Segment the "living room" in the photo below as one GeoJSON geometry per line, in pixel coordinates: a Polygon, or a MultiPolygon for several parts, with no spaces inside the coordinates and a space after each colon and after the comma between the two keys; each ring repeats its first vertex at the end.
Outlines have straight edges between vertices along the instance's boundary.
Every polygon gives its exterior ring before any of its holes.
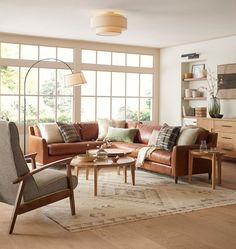
{"type": "MultiPolygon", "coordinates": [[[[19,214],[29,210],[36,209],[18,216],[12,235],[8,235],[14,205],[14,201],[3,202],[8,174],[1,173],[0,184],[0,236],[1,248],[133,248],[236,248],[236,242],[234,238],[236,198],[235,191],[236,111],[235,78],[230,82],[230,87],[218,84],[220,77],[236,76],[236,57],[235,2],[230,0],[224,2],[211,0],[201,3],[193,1],[177,3],[173,1],[150,1],[149,5],[141,0],[134,5],[129,1],[98,2],[62,1],[55,3],[34,3],[25,0],[20,3],[0,3],[0,84],[0,115],[4,123],[1,127],[1,140],[7,134],[6,129],[15,134],[13,125],[6,126],[6,119],[15,123],[19,133],[20,145],[23,153],[36,156],[36,170],[32,158],[26,160],[35,173],[44,165],[73,156],[67,174],[75,205],[73,214],[72,194],[68,189],[59,196],[70,197],[54,203],[58,197],[41,200],[30,208],[24,195],[19,214]],[[90,27],[90,20],[107,13],[111,22],[114,13],[107,10],[117,12],[127,23],[119,35],[97,35],[96,27],[90,27]],[[74,124],[82,140],[76,148],[76,142],[68,143],[63,141],[50,143],[44,135],[44,129],[49,122],[61,134],[60,123],[74,124]],[[167,131],[166,124],[170,127],[182,127],[178,134],[178,139],[171,149],[162,150],[157,146],[162,130],[167,131]],[[97,146],[105,148],[112,163],[106,161],[95,170],[94,165],[82,168],[77,154],[99,158],[97,146]],[[220,86],[213,92],[220,104],[220,111],[212,118],[210,110],[211,84],[220,86]],[[195,135],[193,143],[186,145],[180,143],[180,137],[186,125],[195,135]],[[83,74],[80,86],[66,85],[65,75],[76,75],[83,74]],[[193,176],[189,176],[189,156],[196,156],[202,157],[193,159],[193,176]],[[208,154],[201,154],[199,148],[203,140],[207,142],[208,154]],[[122,137],[129,129],[133,142],[122,137]],[[151,143],[151,137],[155,138],[154,147],[151,143]],[[220,187],[219,175],[223,175],[220,187]],[[100,136],[105,126],[106,133],[100,136]],[[111,169],[104,169],[108,163],[111,169]],[[118,135],[123,139],[115,140],[118,135]],[[217,144],[214,136],[217,132],[217,144]],[[205,132],[199,133],[203,127],[205,132]]],[[[31,177],[29,172],[9,180],[14,187],[26,177],[31,177]]],[[[2,156],[6,155],[6,144],[1,143],[2,156]]],[[[64,168],[57,174],[65,174],[64,168]]],[[[1,157],[4,166],[6,160],[1,157]]],[[[162,144],[163,148],[170,145],[162,144]]]]}

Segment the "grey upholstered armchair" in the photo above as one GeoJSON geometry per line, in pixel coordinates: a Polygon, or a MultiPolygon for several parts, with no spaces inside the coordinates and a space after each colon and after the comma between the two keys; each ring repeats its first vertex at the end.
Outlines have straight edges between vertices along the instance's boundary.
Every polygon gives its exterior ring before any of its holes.
{"type": "Polygon", "coordinates": [[[15,124],[16,123],[0,120],[0,201],[9,204],[14,205],[14,208],[9,233],[11,234],[13,231],[17,216],[18,215],[54,202],[69,197],[70,199],[71,214],[75,216],[75,207],[73,190],[77,185],[77,176],[72,176],[70,164],[71,158],[61,160],[33,169],[31,172],[28,167],[20,147],[18,130],[15,124]],[[56,170],[47,169],[52,166],[62,165],[61,164],[67,165],[67,173],[56,170]]]}

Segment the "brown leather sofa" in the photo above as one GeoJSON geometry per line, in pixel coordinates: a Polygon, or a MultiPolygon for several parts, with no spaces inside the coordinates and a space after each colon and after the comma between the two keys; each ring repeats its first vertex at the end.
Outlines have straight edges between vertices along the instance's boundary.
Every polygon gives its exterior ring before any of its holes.
{"type": "MultiPolygon", "coordinates": [[[[37,127],[29,127],[29,153],[37,152],[36,161],[44,164],[56,160],[82,153],[85,153],[88,143],[90,149],[95,148],[103,143],[102,141],[96,141],[98,134],[98,126],[97,122],[82,122],[77,125],[77,130],[81,133],[82,142],[74,143],[61,143],[49,144],[41,137],[37,133],[37,127]]],[[[188,175],[188,153],[190,149],[199,148],[200,140],[206,140],[209,147],[216,147],[217,139],[217,133],[212,133],[206,130],[203,130],[198,137],[195,145],[181,146],[175,146],[171,152],[162,150],[156,150],[146,159],[142,167],[143,169],[172,176],[175,178],[175,183],[178,183],[178,177],[188,175]]],[[[127,128],[137,128],[138,132],[133,143],[117,142],[111,143],[114,147],[132,150],[131,157],[137,157],[139,149],[147,145],[153,130],[158,130],[162,127],[156,125],[144,124],[137,122],[127,122],[127,128]]],[[[193,174],[207,173],[211,176],[211,164],[209,160],[199,159],[194,159],[193,174]]]]}

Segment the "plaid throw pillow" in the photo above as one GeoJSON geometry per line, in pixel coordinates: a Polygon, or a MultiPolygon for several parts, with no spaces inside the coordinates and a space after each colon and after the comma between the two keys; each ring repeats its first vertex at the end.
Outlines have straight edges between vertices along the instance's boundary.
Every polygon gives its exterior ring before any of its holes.
{"type": "Polygon", "coordinates": [[[164,150],[171,151],[176,143],[177,141],[178,136],[180,132],[180,128],[182,127],[173,127],[165,125],[161,128],[161,129],[158,136],[156,144],[156,146],[164,150]]]}
{"type": "Polygon", "coordinates": [[[57,122],[58,127],[63,138],[65,142],[69,143],[74,142],[78,142],[82,141],[80,136],[77,132],[74,126],[72,125],[74,124],[68,124],[57,122]]]}

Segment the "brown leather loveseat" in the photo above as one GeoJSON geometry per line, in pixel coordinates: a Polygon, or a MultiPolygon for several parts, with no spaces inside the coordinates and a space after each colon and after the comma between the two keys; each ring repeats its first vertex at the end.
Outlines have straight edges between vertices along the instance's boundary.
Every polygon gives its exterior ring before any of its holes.
{"type": "MultiPolygon", "coordinates": [[[[47,144],[46,140],[41,137],[38,133],[37,126],[33,126],[29,127],[29,153],[37,152],[36,161],[43,164],[78,154],[85,153],[88,145],[91,150],[104,143],[101,141],[95,141],[98,137],[98,126],[97,122],[80,122],[76,127],[80,134],[83,141],[74,143],[61,143],[47,144]]],[[[190,149],[199,148],[200,140],[206,140],[209,147],[216,147],[217,139],[217,133],[212,133],[204,129],[198,136],[196,144],[192,145],[176,145],[171,152],[162,150],[157,150],[151,153],[151,154],[145,161],[142,167],[143,169],[172,176],[175,178],[175,182],[177,183],[178,177],[188,175],[188,154],[190,149]]],[[[127,128],[137,128],[138,132],[134,140],[134,143],[116,142],[111,143],[114,147],[132,150],[131,156],[137,157],[139,149],[147,145],[153,130],[158,130],[162,127],[156,125],[144,124],[137,122],[127,122],[127,128]]],[[[202,159],[194,159],[193,174],[207,173],[211,176],[211,165],[210,161],[202,159]]]]}

